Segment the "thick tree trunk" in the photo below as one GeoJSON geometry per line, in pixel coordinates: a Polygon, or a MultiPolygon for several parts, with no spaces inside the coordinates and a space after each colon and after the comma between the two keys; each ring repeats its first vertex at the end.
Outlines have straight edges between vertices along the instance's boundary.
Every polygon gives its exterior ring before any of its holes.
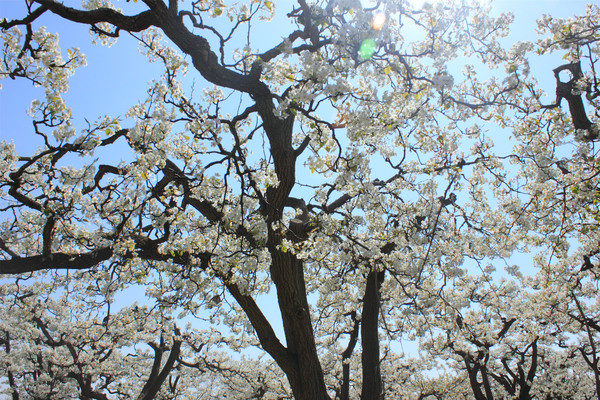
{"type": "Polygon", "coordinates": [[[264,211],[268,226],[268,248],[271,255],[271,278],[275,285],[288,349],[297,366],[292,373],[287,374],[296,400],[329,400],[317,351],[310,314],[310,309],[307,298],[302,261],[298,259],[289,251],[280,247],[286,234],[284,227],[278,226],[283,216],[283,211],[295,182],[296,151],[292,145],[293,113],[283,118],[275,116],[275,108],[270,97],[256,96],[255,101],[271,146],[270,151],[273,158],[275,172],[279,181],[277,186],[268,188],[266,192],[266,203],[264,211]]]}
{"type": "Polygon", "coordinates": [[[293,372],[286,374],[293,391],[296,400],[322,400],[329,399],[324,381],[324,377],[318,356],[304,283],[303,264],[293,254],[273,249],[272,254],[271,274],[277,289],[277,295],[288,349],[296,363],[296,367],[293,372]]]}
{"type": "Polygon", "coordinates": [[[383,387],[381,378],[378,327],[378,320],[380,308],[380,289],[384,279],[384,271],[378,271],[374,269],[368,273],[363,304],[363,308],[361,329],[362,357],[363,378],[361,400],[379,400],[383,398],[383,387]]]}

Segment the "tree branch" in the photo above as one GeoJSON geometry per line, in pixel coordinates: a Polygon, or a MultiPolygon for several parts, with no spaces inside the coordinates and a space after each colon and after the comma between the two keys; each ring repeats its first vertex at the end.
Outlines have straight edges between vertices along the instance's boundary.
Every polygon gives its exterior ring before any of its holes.
{"type": "Polygon", "coordinates": [[[218,56],[212,51],[209,43],[204,37],[198,36],[189,31],[179,16],[171,13],[162,0],[143,0],[150,8],[154,17],[151,22],[160,27],[170,40],[182,51],[190,56],[194,66],[206,80],[219,86],[241,91],[257,97],[271,97],[271,93],[268,87],[256,78],[235,72],[224,67],[219,63],[218,56]]]}
{"type": "Polygon", "coordinates": [[[340,392],[340,400],[349,400],[350,378],[350,365],[348,361],[352,354],[356,345],[358,338],[359,333],[360,321],[356,317],[356,311],[353,311],[349,314],[352,319],[354,324],[352,331],[350,333],[350,338],[348,344],[346,348],[342,353],[342,380],[340,392]]]}
{"type": "Polygon", "coordinates": [[[45,255],[38,255],[26,257],[16,257],[6,260],[0,260],[0,275],[11,274],[21,274],[46,269],[73,269],[77,270],[90,268],[110,258],[113,254],[113,250],[107,246],[87,253],[73,254],[67,254],[62,252],[45,255]]]}
{"type": "Polygon", "coordinates": [[[49,9],[43,5],[36,9],[24,18],[19,20],[9,20],[11,21],[5,20],[0,22],[0,28],[4,29],[8,29],[15,26],[22,25],[26,25],[30,24],[40,16],[49,9]]]}
{"type": "Polygon", "coordinates": [[[296,364],[293,359],[287,348],[282,345],[268,320],[264,315],[252,297],[241,292],[237,284],[225,280],[226,286],[231,294],[242,308],[250,321],[257,335],[263,349],[272,356],[277,363],[287,375],[292,377],[298,375],[296,364]]]}
{"type": "Polygon", "coordinates": [[[164,352],[162,346],[151,345],[155,352],[155,358],[151,373],[145,385],[137,399],[140,400],[150,400],[154,399],[160,388],[172,370],[180,354],[181,342],[180,340],[174,340],[169,356],[162,369],[160,369],[161,359],[164,352]]]}
{"type": "Polygon", "coordinates": [[[120,30],[124,30],[130,32],[138,32],[146,29],[156,24],[156,20],[152,11],[149,10],[133,16],[126,16],[113,9],[103,8],[88,11],[71,8],[64,5],[54,0],[33,0],[54,13],[68,20],[75,22],[89,24],[96,24],[102,22],[106,22],[112,24],[120,30]]]}

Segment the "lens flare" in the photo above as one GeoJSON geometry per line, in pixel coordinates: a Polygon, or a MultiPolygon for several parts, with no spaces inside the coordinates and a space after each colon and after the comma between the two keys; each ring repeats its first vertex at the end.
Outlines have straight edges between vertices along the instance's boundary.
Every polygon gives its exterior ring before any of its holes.
{"type": "Polygon", "coordinates": [[[383,27],[385,23],[386,17],[384,13],[376,13],[373,18],[372,23],[372,28],[375,30],[381,30],[383,27]]]}
{"type": "Polygon", "coordinates": [[[376,44],[374,40],[370,38],[366,38],[361,44],[359,51],[359,55],[363,60],[367,60],[371,58],[375,52],[376,46],[376,44]]]}

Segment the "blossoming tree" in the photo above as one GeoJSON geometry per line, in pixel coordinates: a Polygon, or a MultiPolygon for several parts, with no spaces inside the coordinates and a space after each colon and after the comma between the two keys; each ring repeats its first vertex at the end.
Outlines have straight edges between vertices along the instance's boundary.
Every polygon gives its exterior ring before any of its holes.
{"type": "Polygon", "coordinates": [[[31,102],[31,137],[40,146],[28,154],[17,154],[14,143],[1,143],[0,314],[0,391],[12,398],[142,399],[218,398],[241,399],[520,398],[600,398],[598,289],[600,242],[598,127],[600,86],[597,73],[600,9],[591,5],[578,19],[540,19],[541,40],[506,46],[503,37],[510,31],[511,15],[489,17],[486,7],[461,1],[415,7],[404,1],[335,0],[284,4],[260,0],[229,4],[219,0],[143,0],[135,1],[84,0],[81,7],[53,0],[25,0],[21,18],[2,20],[2,75],[44,88],[45,97],[31,102]],[[47,14],[90,27],[93,41],[108,45],[121,40],[138,40],[141,51],[164,71],[148,86],[147,97],[119,115],[91,116],[86,126],[77,126],[64,99],[70,77],[87,61],[78,48],[60,49],[57,36],[38,23],[47,14]],[[541,87],[530,72],[529,59],[554,52],[566,59],[540,73],[556,74],[556,86],[541,87]],[[266,49],[254,31],[283,10],[276,34],[282,40],[266,49]],[[189,84],[190,75],[204,83],[200,93],[189,84]],[[420,352],[402,349],[418,340],[420,352]],[[265,310],[266,303],[276,304],[277,315],[265,310]]]}

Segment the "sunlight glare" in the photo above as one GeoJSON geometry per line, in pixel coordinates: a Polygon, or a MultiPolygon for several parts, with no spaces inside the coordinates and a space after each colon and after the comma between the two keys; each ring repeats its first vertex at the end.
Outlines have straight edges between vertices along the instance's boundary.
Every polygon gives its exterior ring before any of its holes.
{"type": "Polygon", "coordinates": [[[379,12],[374,15],[372,22],[372,26],[374,30],[381,30],[383,27],[385,23],[386,17],[384,13],[379,12]]]}

